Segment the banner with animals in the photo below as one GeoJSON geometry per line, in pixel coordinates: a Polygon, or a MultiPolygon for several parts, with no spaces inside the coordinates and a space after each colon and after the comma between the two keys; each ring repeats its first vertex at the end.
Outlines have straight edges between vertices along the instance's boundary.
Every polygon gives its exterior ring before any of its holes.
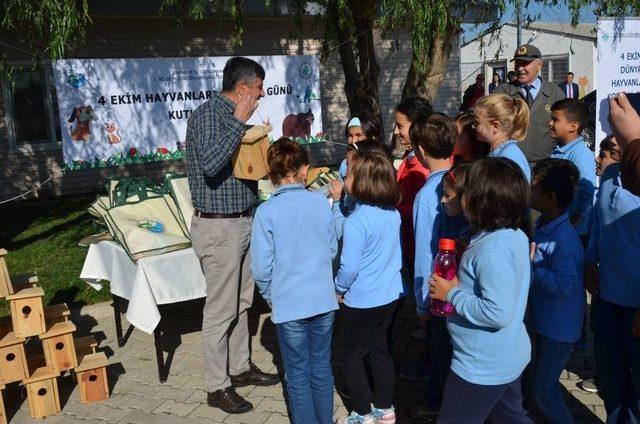
{"type": "MultiPolygon", "coordinates": [[[[63,156],[66,170],[97,168],[184,158],[187,121],[193,110],[211,98],[215,92],[221,89],[223,69],[229,57],[200,57],[191,58],[99,59],[68,59],[55,61],[53,66],[62,132],[63,156]]],[[[265,68],[266,76],[264,83],[265,96],[248,124],[272,125],[271,139],[285,135],[305,144],[325,141],[322,126],[319,73],[319,62],[317,56],[301,55],[297,56],[252,56],[265,68]]]]}

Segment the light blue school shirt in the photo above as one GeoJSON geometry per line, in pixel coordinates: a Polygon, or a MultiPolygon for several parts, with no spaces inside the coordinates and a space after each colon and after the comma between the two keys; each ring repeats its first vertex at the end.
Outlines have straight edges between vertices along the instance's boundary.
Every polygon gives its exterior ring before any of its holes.
{"type": "MultiPolygon", "coordinates": [[[[535,100],[540,90],[542,83],[540,77],[536,78],[532,84],[528,84],[531,86],[530,92],[533,99],[535,100]]],[[[524,84],[521,89],[521,91],[526,101],[526,91],[524,88],[524,84]]]]}
{"type": "Polygon", "coordinates": [[[463,254],[458,272],[459,286],[449,291],[448,300],[455,307],[456,313],[447,317],[447,326],[453,343],[453,355],[451,370],[468,382],[483,385],[499,385],[511,382],[519,377],[530,360],[531,354],[531,345],[523,320],[527,303],[530,281],[529,243],[526,235],[521,230],[502,229],[492,232],[481,232],[473,236],[469,245],[463,254]]]}
{"type": "Polygon", "coordinates": [[[445,211],[440,201],[443,193],[442,178],[450,169],[444,169],[430,173],[424,185],[416,195],[413,206],[413,217],[415,240],[414,278],[414,290],[418,315],[426,315],[429,310],[429,288],[428,281],[434,271],[433,265],[438,249],[439,239],[444,237],[455,239],[457,234],[449,226],[445,211]]]}
{"type": "Polygon", "coordinates": [[[271,198],[257,208],[253,222],[252,235],[250,247],[251,255],[251,270],[258,289],[264,298],[272,306],[272,321],[277,324],[310,317],[338,309],[333,283],[332,261],[337,251],[337,243],[332,220],[332,213],[327,200],[323,195],[307,191],[301,183],[279,186],[271,198]]]}
{"type": "Polygon", "coordinates": [[[395,209],[386,209],[366,204],[357,203],[354,210],[345,220],[343,234],[343,242],[339,268],[335,281],[335,291],[344,295],[344,303],[348,306],[354,308],[371,308],[388,304],[404,296],[403,284],[400,272],[402,265],[402,260],[400,240],[400,213],[395,209]]]}
{"type": "Polygon", "coordinates": [[[589,150],[582,137],[580,137],[562,147],[559,143],[553,150],[551,156],[553,158],[569,160],[577,167],[580,173],[579,185],[574,199],[567,209],[570,214],[577,213],[581,213],[581,218],[576,226],[576,230],[579,235],[586,235],[589,231],[590,227],[593,199],[596,185],[595,162],[594,154],[589,150]]]}
{"type": "Polygon", "coordinates": [[[620,164],[616,163],[608,166],[601,178],[597,197],[593,212],[593,223],[589,245],[586,255],[586,261],[590,263],[599,264],[599,293],[604,300],[616,304],[640,309],[640,198],[622,187],[620,175],[620,164]]]}
{"type": "Polygon", "coordinates": [[[345,157],[341,163],[339,167],[339,176],[341,180],[344,180],[346,176],[347,172],[347,161],[345,157]]]}
{"type": "Polygon", "coordinates": [[[543,226],[540,219],[536,222],[535,240],[536,250],[532,266],[532,280],[529,298],[530,304],[530,322],[536,332],[550,339],[571,344],[581,337],[585,308],[585,292],[583,284],[584,251],[582,243],[576,231],[571,225],[568,213],[565,213],[543,226]]]}
{"type": "Polygon", "coordinates": [[[517,144],[517,141],[513,140],[508,140],[499,146],[494,150],[490,151],[488,155],[490,157],[504,157],[512,160],[520,167],[529,184],[531,180],[531,170],[528,162],[524,154],[517,144]]]}

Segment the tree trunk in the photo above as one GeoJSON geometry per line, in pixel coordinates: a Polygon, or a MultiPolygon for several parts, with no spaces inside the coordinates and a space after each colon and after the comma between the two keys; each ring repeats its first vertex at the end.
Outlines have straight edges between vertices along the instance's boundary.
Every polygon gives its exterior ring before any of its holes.
{"type": "Polygon", "coordinates": [[[351,115],[367,110],[378,122],[382,130],[383,126],[379,97],[378,82],[380,69],[377,63],[373,38],[373,30],[375,15],[375,0],[348,0],[347,5],[353,18],[353,28],[340,27],[337,17],[338,13],[332,0],[326,25],[333,25],[339,45],[338,49],[345,78],[345,92],[351,115]]]}
{"type": "Polygon", "coordinates": [[[432,103],[435,98],[439,88],[444,78],[451,52],[460,29],[450,26],[445,33],[435,36],[430,48],[424,69],[418,70],[416,63],[417,59],[415,51],[414,52],[403,90],[402,98],[417,96],[423,97],[432,103]]]}

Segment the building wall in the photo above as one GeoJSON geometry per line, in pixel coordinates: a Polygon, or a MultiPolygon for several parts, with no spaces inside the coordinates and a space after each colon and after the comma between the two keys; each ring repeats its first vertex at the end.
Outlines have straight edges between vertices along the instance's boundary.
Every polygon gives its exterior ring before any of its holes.
{"type": "MultiPolygon", "coordinates": [[[[522,42],[533,44],[541,50],[543,56],[569,55],[569,70],[575,73],[575,83],[581,83],[581,95],[586,94],[595,89],[594,53],[596,49],[595,40],[581,37],[524,28],[522,32],[522,42]]],[[[481,72],[486,73],[485,81],[487,85],[491,82],[490,67],[485,65],[496,60],[506,62],[508,70],[513,70],[513,65],[509,61],[517,47],[516,27],[505,25],[501,30],[498,37],[494,39],[487,35],[461,47],[461,95],[465,88],[474,83],[476,75],[481,72]]]]}
{"type": "MultiPolygon", "coordinates": [[[[305,23],[304,38],[292,41],[289,36],[293,28],[292,20],[281,19],[246,19],[243,46],[231,48],[228,36],[232,31],[228,23],[216,21],[189,23],[182,29],[176,29],[173,20],[156,18],[134,18],[102,17],[95,18],[85,40],[68,52],[66,57],[94,58],[185,57],[227,55],[240,55],[321,54],[321,28],[311,20],[305,23]]],[[[0,200],[23,192],[32,188],[39,182],[52,178],[44,191],[55,195],[97,191],[108,177],[115,175],[141,175],[157,178],[167,171],[185,172],[184,161],[172,161],[96,170],[86,170],[62,173],[62,149],[35,151],[22,148],[12,150],[9,146],[3,100],[0,99],[0,200]]],[[[386,134],[390,136],[393,126],[393,109],[400,98],[411,55],[410,39],[404,34],[397,41],[376,37],[377,52],[380,68],[380,98],[386,134]]],[[[344,125],[350,114],[344,92],[344,78],[337,50],[321,65],[321,89],[324,131],[335,141],[344,142],[344,125]]],[[[456,112],[460,78],[459,69],[459,50],[456,46],[444,81],[434,105],[437,110],[452,114],[456,112]]],[[[317,164],[337,164],[344,158],[345,147],[333,144],[310,145],[312,160],[317,164]]],[[[0,53],[7,53],[12,59],[29,61],[29,56],[3,46],[0,53]]],[[[20,47],[20,40],[3,37],[5,44],[20,47]]]]}

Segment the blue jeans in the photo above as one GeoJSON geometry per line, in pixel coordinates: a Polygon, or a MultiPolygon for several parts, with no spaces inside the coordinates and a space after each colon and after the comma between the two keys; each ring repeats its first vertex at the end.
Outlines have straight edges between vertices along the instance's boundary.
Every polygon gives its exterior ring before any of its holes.
{"type": "Polygon", "coordinates": [[[549,423],[556,424],[572,424],[574,421],[564,399],[559,381],[560,375],[567,363],[571,354],[573,343],[559,342],[536,333],[536,353],[534,363],[533,373],[531,379],[531,395],[549,423]]]}
{"type": "Polygon", "coordinates": [[[285,369],[285,377],[292,424],[332,424],[333,408],[333,390],[334,382],[331,364],[331,345],[334,316],[334,311],[308,318],[276,324],[277,335],[285,369]]]}
{"type": "Polygon", "coordinates": [[[634,313],[637,309],[611,303],[599,298],[592,300],[591,309],[591,319],[594,336],[594,348],[598,385],[608,415],[607,424],[630,423],[635,424],[640,423],[640,339],[632,338],[632,325],[634,313]]]}

